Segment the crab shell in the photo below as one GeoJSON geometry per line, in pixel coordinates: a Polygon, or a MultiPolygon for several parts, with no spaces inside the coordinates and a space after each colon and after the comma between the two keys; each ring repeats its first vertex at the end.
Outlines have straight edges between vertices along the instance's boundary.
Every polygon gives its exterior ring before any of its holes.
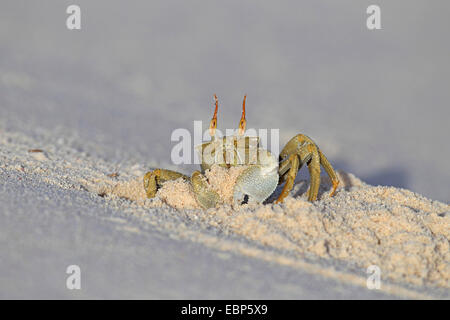
{"type": "Polygon", "coordinates": [[[271,195],[277,187],[279,178],[278,171],[279,162],[276,157],[267,150],[260,147],[259,141],[259,137],[237,136],[236,135],[217,138],[201,144],[195,147],[201,161],[201,169],[202,173],[211,168],[213,164],[228,168],[232,166],[248,166],[239,176],[234,187],[233,197],[234,203],[241,203],[248,195],[248,203],[252,202],[261,203],[271,195]]]}

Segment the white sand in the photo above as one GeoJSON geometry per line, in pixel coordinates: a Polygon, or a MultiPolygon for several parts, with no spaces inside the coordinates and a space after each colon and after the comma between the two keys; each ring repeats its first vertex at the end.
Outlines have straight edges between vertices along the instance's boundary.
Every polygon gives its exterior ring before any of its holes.
{"type": "MultiPolygon", "coordinates": [[[[410,191],[399,188],[367,185],[352,175],[341,171],[339,176],[342,183],[335,197],[328,197],[330,186],[328,179],[324,176],[317,203],[306,202],[307,181],[297,181],[291,194],[281,206],[272,203],[280,189],[263,205],[243,205],[238,208],[230,207],[232,187],[240,169],[227,170],[217,167],[206,173],[212,188],[220,192],[225,204],[216,209],[199,210],[189,184],[181,180],[165,183],[154,199],[146,199],[142,184],[142,177],[146,171],[142,164],[124,163],[119,166],[79,152],[71,147],[58,143],[58,138],[43,145],[33,138],[15,132],[3,132],[0,141],[0,169],[6,172],[18,172],[65,190],[73,189],[90,193],[94,197],[103,197],[108,207],[116,208],[165,230],[176,238],[199,242],[208,247],[253,257],[274,263],[316,272],[323,270],[321,261],[329,261],[332,268],[319,274],[345,282],[352,282],[352,270],[364,270],[370,265],[378,265],[382,272],[386,290],[391,285],[416,287],[418,291],[422,288],[448,289],[450,280],[449,232],[450,228],[449,205],[428,199],[410,191]],[[181,225],[153,219],[151,211],[156,208],[169,217],[188,219],[181,225]],[[195,221],[197,227],[218,230],[224,236],[210,237],[189,226],[189,221],[195,221]],[[239,237],[247,243],[231,243],[224,237],[239,237]],[[343,273],[336,270],[343,267],[347,271],[343,273]],[[304,261],[313,261],[312,267],[304,261]],[[33,150],[38,146],[43,150],[33,150]]],[[[407,289],[405,296],[414,296],[414,290],[407,289]]],[[[364,285],[363,279],[356,277],[355,284],[364,285]]],[[[391,288],[390,293],[399,293],[398,289],[391,288]]]]}
{"type": "MultiPolygon", "coordinates": [[[[379,266],[386,278],[405,283],[419,285],[427,285],[450,288],[450,251],[449,247],[450,225],[449,206],[443,203],[430,200],[407,190],[390,187],[374,187],[364,183],[352,175],[344,172],[338,172],[342,184],[336,196],[331,198],[324,191],[331,188],[329,180],[325,178],[320,201],[313,204],[306,201],[304,193],[306,181],[300,181],[296,184],[292,193],[297,196],[289,196],[282,205],[271,204],[255,206],[244,205],[236,211],[231,207],[232,187],[237,176],[241,170],[234,168],[228,173],[226,169],[216,166],[206,174],[213,189],[220,190],[225,205],[205,212],[200,210],[189,213],[208,224],[230,233],[239,235],[261,245],[291,252],[298,257],[311,256],[329,259],[337,259],[364,268],[373,265],[379,266]]],[[[180,179],[172,182],[166,182],[157,194],[157,199],[149,203],[141,202],[146,199],[142,186],[142,180],[138,179],[131,182],[120,183],[112,189],[111,194],[135,200],[140,200],[142,205],[161,207],[165,204],[178,209],[198,209],[190,184],[180,179]]]]}
{"type": "MultiPolygon", "coordinates": [[[[382,31],[367,31],[364,22],[365,8],[350,2],[329,2],[326,10],[312,2],[293,2],[284,7],[275,2],[218,2],[191,10],[191,3],[178,1],[176,11],[164,1],[140,3],[102,0],[81,3],[83,30],[69,31],[65,26],[65,6],[28,1],[26,8],[18,1],[7,1],[2,7],[0,26],[0,297],[91,298],[323,298],[449,297],[448,275],[450,150],[448,146],[450,102],[448,53],[450,44],[436,30],[450,30],[449,2],[399,1],[384,2],[382,10],[396,19],[382,20],[382,31]],[[171,135],[175,128],[193,129],[193,121],[204,120],[203,130],[211,116],[211,95],[215,90],[220,97],[219,128],[234,128],[238,122],[243,93],[247,93],[248,126],[255,128],[279,128],[281,144],[300,132],[311,136],[337,168],[356,173],[364,182],[408,188],[415,191],[366,185],[350,174],[340,171],[345,187],[331,200],[327,195],[330,185],[323,184],[319,201],[311,205],[304,201],[307,183],[299,179],[290,197],[281,205],[248,206],[233,209],[228,205],[209,211],[197,210],[187,184],[165,185],[154,200],[144,199],[141,178],[150,167],[181,169],[170,165],[171,135]],[[82,292],[67,291],[63,285],[66,265],[80,262],[85,280],[82,292]],[[381,266],[382,291],[367,290],[365,267],[372,263],[381,266]],[[411,8],[411,14],[404,14],[405,5],[411,8]],[[256,18],[248,20],[250,11],[256,18]]],[[[219,183],[212,182],[213,188],[224,182],[223,175],[215,175],[219,183]]]]}
{"type": "Polygon", "coordinates": [[[319,201],[312,203],[306,201],[307,181],[298,181],[283,205],[272,204],[279,190],[263,205],[243,205],[238,208],[231,208],[232,186],[241,169],[235,168],[229,171],[216,166],[206,175],[213,189],[219,192],[225,204],[216,209],[201,210],[195,200],[189,183],[179,180],[168,182],[158,191],[156,199],[147,199],[141,182],[144,171],[135,165],[119,170],[106,169],[111,165],[98,160],[94,161],[71,150],[57,150],[51,146],[45,150],[30,150],[34,146],[31,139],[13,132],[2,136],[2,160],[1,168],[39,176],[44,181],[62,188],[78,188],[106,198],[111,206],[125,206],[119,198],[125,198],[134,201],[127,206],[145,214],[146,208],[159,208],[169,215],[188,216],[207,228],[213,227],[228,235],[237,235],[260,247],[277,250],[292,258],[327,259],[341,261],[352,267],[366,268],[370,265],[379,265],[384,277],[397,283],[446,288],[450,287],[450,264],[449,235],[450,227],[449,206],[441,202],[430,200],[407,190],[382,186],[376,187],[365,184],[351,174],[339,172],[341,184],[335,197],[330,198],[327,193],[331,186],[327,178],[323,177],[319,201]],[[71,162],[59,157],[65,153],[73,154],[71,162]],[[170,207],[178,209],[173,211],[170,207]]]}

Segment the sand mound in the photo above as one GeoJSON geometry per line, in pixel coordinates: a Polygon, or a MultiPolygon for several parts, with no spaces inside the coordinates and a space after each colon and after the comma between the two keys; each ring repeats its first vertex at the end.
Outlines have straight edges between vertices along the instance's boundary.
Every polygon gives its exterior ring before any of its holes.
{"type": "Polygon", "coordinates": [[[357,267],[366,268],[371,265],[380,266],[382,277],[402,282],[419,285],[425,284],[450,288],[450,262],[449,235],[450,227],[449,206],[443,203],[432,201],[410,191],[393,187],[369,186],[350,174],[339,172],[341,185],[336,196],[331,199],[328,195],[330,185],[329,180],[324,177],[319,201],[312,203],[306,202],[307,181],[298,181],[284,204],[276,205],[271,203],[278,194],[273,195],[266,205],[244,205],[239,208],[232,208],[231,203],[233,185],[242,168],[225,169],[218,167],[214,167],[205,174],[212,188],[220,194],[225,204],[216,209],[202,210],[197,205],[190,185],[182,179],[165,183],[154,200],[146,201],[141,179],[118,184],[111,190],[113,194],[135,200],[139,200],[143,205],[152,207],[171,206],[211,227],[216,227],[226,233],[242,236],[257,244],[284,251],[299,257],[338,259],[357,267]]]}

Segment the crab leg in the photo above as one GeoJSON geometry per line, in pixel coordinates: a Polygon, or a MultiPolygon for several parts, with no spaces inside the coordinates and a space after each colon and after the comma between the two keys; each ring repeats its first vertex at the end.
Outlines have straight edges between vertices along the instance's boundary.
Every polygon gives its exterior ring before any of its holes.
{"type": "Polygon", "coordinates": [[[308,193],[308,201],[316,201],[320,184],[320,165],[322,165],[332,181],[333,188],[329,196],[333,196],[339,183],[336,173],[329,162],[313,141],[308,137],[299,133],[287,143],[280,154],[279,176],[280,174],[279,184],[280,184],[286,181],[286,183],[276,203],[282,202],[292,189],[294,181],[299,169],[300,169],[305,162],[309,168],[311,184],[308,193]],[[298,160],[294,160],[297,156],[298,160]]]}
{"type": "Polygon", "coordinates": [[[325,156],[321,151],[322,150],[318,149],[320,160],[321,165],[322,165],[330,178],[333,185],[333,188],[331,192],[330,191],[330,196],[333,196],[339,184],[339,180],[332,166],[328,160],[325,156]]]}
{"type": "MultiPolygon", "coordinates": [[[[303,145],[294,153],[290,155],[287,161],[290,165],[290,168],[283,175],[280,180],[281,182],[286,181],[286,183],[279,197],[275,203],[279,203],[282,202],[292,189],[296,177],[301,166],[305,163],[307,163],[310,176],[311,184],[308,193],[308,201],[316,201],[320,183],[320,158],[315,145],[310,143],[309,144],[303,145]]],[[[281,170],[286,170],[287,163],[283,165],[281,170]]]]}
{"type": "Polygon", "coordinates": [[[286,181],[286,183],[282,190],[281,194],[275,202],[276,203],[281,203],[287,196],[292,189],[297,174],[300,169],[305,162],[307,163],[311,158],[311,156],[307,151],[306,146],[314,143],[310,138],[302,134],[298,134],[289,141],[282,150],[280,154],[280,159],[281,159],[279,167],[279,177],[280,175],[279,184],[280,184],[286,181]]]}
{"type": "Polygon", "coordinates": [[[313,144],[309,144],[306,148],[307,148],[306,154],[307,158],[310,154],[311,158],[308,163],[307,161],[308,168],[310,175],[310,187],[308,193],[308,201],[312,202],[316,200],[317,198],[320,185],[320,171],[321,173],[320,164],[320,157],[318,152],[318,148],[313,144]]]}
{"type": "Polygon", "coordinates": [[[179,178],[182,178],[188,181],[189,177],[180,173],[171,170],[161,169],[156,169],[145,174],[143,182],[145,191],[148,198],[152,198],[156,195],[158,188],[160,188],[164,182],[171,180],[175,180],[179,178]]]}
{"type": "Polygon", "coordinates": [[[280,175],[280,181],[286,181],[286,182],[279,197],[278,198],[275,202],[276,203],[281,203],[287,196],[292,189],[293,187],[296,176],[301,165],[300,164],[299,158],[296,154],[292,154],[289,156],[289,160],[290,168],[286,169],[286,173],[284,175],[280,175]]]}

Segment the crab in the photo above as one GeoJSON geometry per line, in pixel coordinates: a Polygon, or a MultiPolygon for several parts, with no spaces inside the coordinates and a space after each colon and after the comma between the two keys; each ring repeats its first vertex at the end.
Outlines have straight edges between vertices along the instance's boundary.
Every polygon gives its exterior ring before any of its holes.
{"type": "Polygon", "coordinates": [[[246,166],[236,180],[233,191],[233,204],[240,204],[246,200],[250,203],[261,203],[273,194],[278,185],[285,184],[275,203],[282,203],[292,189],[298,172],[303,164],[307,164],[310,175],[310,185],[307,198],[310,203],[317,200],[320,183],[321,165],[325,170],[333,184],[330,196],[334,195],[339,184],[339,180],[331,164],[313,140],[306,135],[298,134],[289,140],[281,152],[278,159],[270,152],[260,146],[259,137],[244,136],[246,125],[245,111],[246,95],[243,101],[242,114],[239,124],[239,128],[233,136],[216,137],[218,102],[217,96],[214,94],[215,108],[214,115],[210,122],[209,131],[212,140],[203,143],[196,147],[201,159],[201,171],[194,171],[190,177],[175,171],[164,169],[156,169],[145,174],[143,181],[145,191],[148,198],[154,198],[158,190],[166,181],[181,179],[190,182],[197,203],[204,209],[212,208],[218,206],[221,202],[219,195],[211,189],[204,174],[214,165],[229,168],[233,166],[246,166]]]}

